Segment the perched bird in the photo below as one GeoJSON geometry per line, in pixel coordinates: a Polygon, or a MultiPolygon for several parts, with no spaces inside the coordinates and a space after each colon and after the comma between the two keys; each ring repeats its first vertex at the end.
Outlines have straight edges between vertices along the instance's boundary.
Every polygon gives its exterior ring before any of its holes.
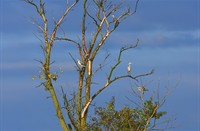
{"type": "Polygon", "coordinates": [[[142,92],[143,95],[145,91],[148,91],[148,89],[147,89],[143,86],[138,86],[137,89],[141,92],[142,92]]]}
{"type": "Polygon", "coordinates": [[[78,66],[82,68],[86,66],[84,65],[83,64],[78,58],[77,60],[77,64],[80,65],[78,66]]]}
{"type": "Polygon", "coordinates": [[[129,62],[128,64],[127,71],[129,75],[131,72],[131,64],[133,63],[129,62]]]}
{"type": "Polygon", "coordinates": [[[113,15],[112,14],[113,21],[116,22],[117,20],[117,18],[113,15]]]}
{"type": "Polygon", "coordinates": [[[113,20],[115,17],[113,14],[112,16],[113,20]]]}

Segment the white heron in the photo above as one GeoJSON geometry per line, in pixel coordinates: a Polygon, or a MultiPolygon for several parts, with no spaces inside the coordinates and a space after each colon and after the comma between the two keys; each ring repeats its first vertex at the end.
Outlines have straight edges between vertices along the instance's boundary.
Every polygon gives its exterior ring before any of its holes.
{"type": "Polygon", "coordinates": [[[129,62],[128,64],[127,71],[129,75],[131,72],[131,64],[133,63],[129,62]]]}
{"type": "Polygon", "coordinates": [[[86,66],[84,65],[83,64],[78,58],[77,61],[78,65],[82,68],[86,66]]]}
{"type": "Polygon", "coordinates": [[[114,15],[113,15],[112,14],[113,21],[115,21],[116,23],[117,19],[114,15]]]}
{"type": "Polygon", "coordinates": [[[141,92],[142,92],[143,95],[145,91],[148,91],[148,89],[147,89],[143,86],[138,86],[137,89],[141,92]]]}
{"type": "Polygon", "coordinates": [[[112,16],[113,20],[115,17],[113,14],[112,16]]]}

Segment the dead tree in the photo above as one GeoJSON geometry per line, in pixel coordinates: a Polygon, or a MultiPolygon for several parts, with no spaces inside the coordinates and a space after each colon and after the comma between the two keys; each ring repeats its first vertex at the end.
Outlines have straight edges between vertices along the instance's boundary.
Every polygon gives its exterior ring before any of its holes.
{"type": "MultiPolygon", "coordinates": [[[[135,43],[128,46],[122,47],[119,51],[118,57],[116,63],[112,67],[109,72],[102,87],[101,87],[93,94],[91,94],[92,84],[92,79],[102,66],[100,64],[98,69],[94,69],[94,61],[98,53],[102,48],[104,46],[105,42],[115,30],[119,27],[121,23],[129,17],[136,13],[139,0],[134,3],[134,8],[132,11],[130,7],[124,6],[125,1],[99,0],[91,0],[93,1],[84,0],[82,1],[76,0],[72,3],[66,0],[67,5],[65,10],[62,16],[57,20],[53,19],[55,24],[51,33],[49,30],[49,20],[47,20],[45,5],[44,0],[40,0],[38,3],[33,0],[23,0],[27,3],[33,6],[38,14],[42,20],[42,25],[34,21],[34,24],[40,29],[43,34],[43,40],[45,44],[42,47],[45,55],[45,59],[39,62],[42,64],[42,71],[44,75],[45,80],[42,84],[50,93],[60,124],[64,131],[72,130],[72,125],[74,130],[86,130],[87,124],[88,110],[90,106],[93,101],[99,94],[113,83],[121,79],[125,78],[129,78],[137,81],[137,78],[149,75],[153,73],[153,70],[145,74],[141,74],[134,76],[128,73],[123,75],[117,76],[113,75],[116,71],[121,62],[121,56],[124,52],[134,48],[139,44],[139,38],[135,43]],[[76,61],[71,55],[77,67],[79,77],[78,82],[76,96],[73,100],[75,104],[73,106],[71,105],[68,97],[62,89],[63,94],[64,106],[67,112],[68,118],[71,123],[67,125],[62,113],[60,104],[58,100],[52,80],[56,80],[57,76],[51,72],[51,50],[53,47],[55,41],[66,41],[66,43],[71,43],[78,47],[79,55],[81,59],[76,61]],[[58,36],[57,33],[61,27],[62,22],[68,14],[77,4],[82,2],[82,12],[81,38],[81,42],[65,36],[61,37],[58,36]],[[86,25],[88,21],[92,21],[95,27],[93,35],[88,43],[86,39],[87,34],[86,25]],[[90,6],[96,10],[94,11],[90,11],[90,6]],[[75,116],[74,113],[74,108],[75,110],[75,116]]],[[[48,0],[46,3],[48,4],[48,0]]]]}

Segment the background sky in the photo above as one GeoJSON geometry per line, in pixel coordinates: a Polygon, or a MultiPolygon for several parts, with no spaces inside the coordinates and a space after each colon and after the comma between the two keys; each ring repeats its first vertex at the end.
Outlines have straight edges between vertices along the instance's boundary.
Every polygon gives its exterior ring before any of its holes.
{"type": "MultiPolygon", "coordinates": [[[[152,84],[146,85],[151,91],[160,81],[160,89],[162,93],[166,90],[166,86],[170,88],[172,93],[168,97],[165,105],[160,109],[168,111],[168,117],[175,117],[177,121],[173,122],[175,127],[172,131],[182,130],[195,131],[200,130],[200,81],[200,22],[200,0],[141,0],[139,5],[137,14],[126,20],[116,31],[107,42],[107,46],[104,47],[98,59],[101,60],[107,50],[112,54],[109,61],[112,64],[115,60],[120,47],[129,43],[135,42],[138,37],[140,40],[140,45],[135,49],[123,55],[122,65],[119,68],[119,74],[125,72],[127,64],[130,60],[133,64],[133,71],[135,74],[147,72],[155,67],[156,71],[152,77],[144,78],[142,84],[148,83],[149,81],[154,80],[152,84]]],[[[32,7],[19,0],[1,0],[0,4],[0,48],[1,62],[0,67],[1,71],[0,80],[0,131],[18,131],[29,130],[36,131],[48,130],[55,131],[60,129],[51,100],[46,98],[50,95],[41,88],[35,88],[39,82],[38,80],[32,81],[33,74],[37,74],[39,67],[39,63],[35,62],[34,59],[42,59],[42,54],[40,48],[40,41],[33,35],[38,33],[37,28],[30,23],[32,19],[40,20],[32,7]]],[[[57,92],[61,84],[68,90],[72,91],[76,85],[77,79],[76,72],[73,66],[73,63],[68,54],[69,51],[76,57],[76,48],[62,43],[57,43],[53,50],[54,55],[53,59],[56,60],[55,71],[57,66],[62,66],[64,71],[57,83],[55,83],[58,87],[57,92]]],[[[114,94],[117,98],[118,106],[131,103],[126,101],[125,96],[130,96],[130,80],[123,80],[110,87],[99,96],[95,102],[104,105],[114,94]]],[[[81,14],[79,13],[81,4],[78,4],[77,7],[65,21],[64,28],[70,37],[76,38],[80,33],[80,18],[81,14]]],[[[48,12],[50,17],[58,18],[58,15],[65,7],[62,1],[49,0],[45,3],[49,8],[48,12]]],[[[106,72],[105,68],[104,73],[95,79],[95,82],[100,83],[105,81],[104,78],[106,72]]]]}

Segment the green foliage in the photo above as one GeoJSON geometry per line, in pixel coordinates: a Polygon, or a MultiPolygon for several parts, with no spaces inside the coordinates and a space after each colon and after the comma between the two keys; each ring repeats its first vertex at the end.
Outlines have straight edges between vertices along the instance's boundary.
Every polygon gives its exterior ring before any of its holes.
{"type": "Polygon", "coordinates": [[[127,131],[132,130],[137,131],[141,131],[146,130],[151,127],[156,125],[153,125],[155,121],[155,120],[159,119],[168,112],[160,111],[158,111],[158,106],[159,108],[158,102],[155,102],[152,97],[145,101],[144,100],[143,107],[137,107],[133,108],[126,106],[125,106],[120,110],[116,110],[115,107],[115,101],[114,96],[108,104],[107,102],[106,108],[100,107],[96,107],[95,112],[95,116],[91,118],[91,122],[88,125],[88,130],[92,130],[99,131],[103,130],[110,131],[121,131],[119,130],[127,131]]]}

